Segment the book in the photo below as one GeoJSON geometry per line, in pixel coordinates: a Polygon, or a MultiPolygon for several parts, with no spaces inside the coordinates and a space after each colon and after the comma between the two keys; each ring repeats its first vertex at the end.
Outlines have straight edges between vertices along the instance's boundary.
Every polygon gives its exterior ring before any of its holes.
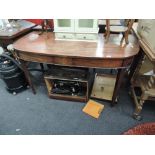
{"type": "Polygon", "coordinates": [[[98,119],[100,115],[104,108],[104,105],[97,102],[93,100],[89,100],[85,106],[82,111],[91,116],[97,119],[98,119]]]}

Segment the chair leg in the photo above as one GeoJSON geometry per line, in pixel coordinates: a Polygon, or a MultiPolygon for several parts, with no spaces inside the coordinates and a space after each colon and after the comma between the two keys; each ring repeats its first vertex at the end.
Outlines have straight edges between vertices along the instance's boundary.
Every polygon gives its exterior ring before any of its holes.
{"type": "Polygon", "coordinates": [[[106,30],[104,34],[103,34],[105,38],[107,35],[107,31],[106,30]]]}
{"type": "MultiPolygon", "coordinates": [[[[138,103],[137,100],[137,95],[136,98],[136,106],[135,111],[133,115],[133,118],[139,121],[143,118],[142,117],[140,114],[142,110],[143,106],[143,105],[146,99],[147,101],[148,97],[148,96],[144,94],[143,93],[140,97],[140,99],[138,103]]],[[[134,97],[135,97],[135,96],[134,95],[134,97]]]]}
{"type": "Polygon", "coordinates": [[[144,100],[140,100],[138,106],[136,106],[135,111],[133,115],[133,118],[139,121],[142,120],[142,116],[140,114],[142,110],[143,106],[144,100]]]}
{"type": "Polygon", "coordinates": [[[106,42],[105,40],[106,44],[109,40],[110,34],[110,20],[108,19],[106,19],[106,34],[105,32],[106,42]]]}
{"type": "Polygon", "coordinates": [[[106,35],[106,44],[109,40],[110,34],[109,30],[106,35]]]}
{"type": "Polygon", "coordinates": [[[135,106],[136,106],[135,111],[133,115],[133,118],[137,120],[141,120],[142,118],[140,115],[141,109],[142,111],[142,106],[140,106],[138,100],[134,89],[134,85],[132,83],[131,85],[131,95],[133,98],[135,106]]]}
{"type": "Polygon", "coordinates": [[[120,42],[120,44],[121,46],[125,38],[124,35],[123,36],[120,42]]]}
{"type": "Polygon", "coordinates": [[[128,38],[128,32],[124,32],[126,33],[124,35],[126,44],[128,44],[129,43],[128,38]]]}

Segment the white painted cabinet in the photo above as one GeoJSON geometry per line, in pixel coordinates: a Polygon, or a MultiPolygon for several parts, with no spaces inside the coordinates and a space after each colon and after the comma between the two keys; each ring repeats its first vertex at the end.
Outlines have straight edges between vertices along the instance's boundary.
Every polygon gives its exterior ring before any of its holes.
{"type": "Polygon", "coordinates": [[[65,40],[89,40],[94,41],[92,40],[97,40],[98,36],[98,20],[96,19],[55,19],[54,22],[54,27],[55,37],[56,39],[65,40]]]}
{"type": "Polygon", "coordinates": [[[74,32],[74,20],[72,19],[55,19],[54,22],[54,31],[57,32],[74,32]]]}
{"type": "Polygon", "coordinates": [[[98,20],[96,19],[78,19],[76,20],[75,21],[75,32],[78,33],[98,33],[98,20]]]}

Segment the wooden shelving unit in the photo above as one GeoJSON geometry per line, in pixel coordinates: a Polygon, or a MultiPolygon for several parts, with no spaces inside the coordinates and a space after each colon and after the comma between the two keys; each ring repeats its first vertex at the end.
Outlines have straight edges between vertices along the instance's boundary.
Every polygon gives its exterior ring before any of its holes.
{"type": "Polygon", "coordinates": [[[46,73],[44,77],[48,92],[48,96],[51,98],[66,100],[69,100],[83,102],[87,102],[89,97],[90,91],[90,86],[91,86],[90,82],[91,82],[90,78],[90,74],[88,70],[89,69],[79,69],[73,68],[59,67],[55,67],[57,68],[53,68],[48,72],[46,73]],[[74,95],[76,94],[67,95],[69,94],[63,94],[53,93],[52,91],[54,87],[55,80],[60,81],[58,80],[70,83],[71,82],[79,82],[82,87],[82,93],[80,94],[81,93],[74,95]]]}

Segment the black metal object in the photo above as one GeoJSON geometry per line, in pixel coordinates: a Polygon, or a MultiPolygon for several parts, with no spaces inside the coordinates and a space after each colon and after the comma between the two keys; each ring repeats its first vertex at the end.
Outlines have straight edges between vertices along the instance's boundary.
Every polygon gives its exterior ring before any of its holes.
{"type": "Polygon", "coordinates": [[[19,92],[21,92],[21,91],[26,89],[28,84],[27,84],[24,73],[22,69],[22,68],[17,61],[13,59],[11,54],[7,52],[5,54],[1,54],[0,57],[0,71],[1,79],[5,82],[6,86],[6,89],[11,93],[15,94],[19,92]]]}
{"type": "Polygon", "coordinates": [[[53,80],[53,90],[52,88],[51,93],[61,94],[72,95],[84,96],[86,91],[86,89],[82,84],[81,82],[77,81],[60,80],[55,80],[57,79],[53,80]]]}

